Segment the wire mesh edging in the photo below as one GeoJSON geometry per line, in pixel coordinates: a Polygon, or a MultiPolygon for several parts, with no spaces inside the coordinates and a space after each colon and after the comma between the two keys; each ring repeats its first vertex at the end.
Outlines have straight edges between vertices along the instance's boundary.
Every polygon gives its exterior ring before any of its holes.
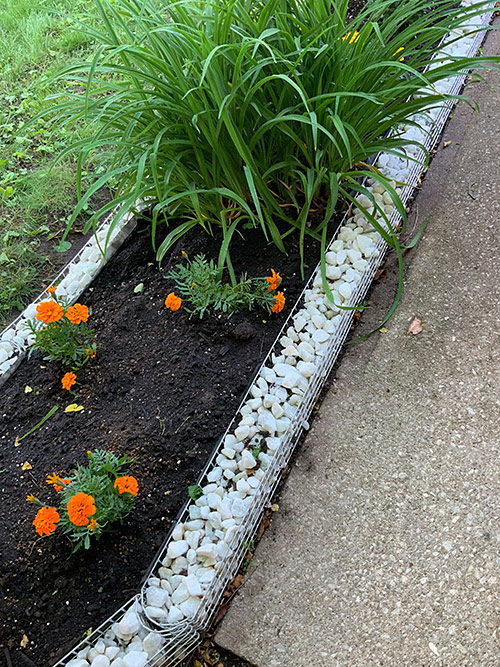
{"type": "MultiPolygon", "coordinates": [[[[280,481],[283,468],[287,463],[304,429],[308,427],[307,420],[349,332],[354,314],[354,310],[341,311],[341,320],[329,343],[326,353],[318,364],[288,429],[282,436],[282,441],[262,479],[250,506],[229,545],[229,556],[223,560],[215,578],[204,595],[202,605],[194,617],[175,624],[164,626],[146,616],[150,628],[169,640],[155,656],[149,664],[155,667],[166,665],[174,667],[195,647],[200,638],[199,632],[208,629],[228,582],[236,573],[247,549],[246,539],[253,535],[265,505],[271,498],[280,481]]],[[[374,275],[389,246],[381,237],[376,247],[379,252],[378,256],[372,256],[348,304],[355,305],[361,301],[371,285],[374,275]]],[[[271,356],[278,348],[280,339],[303,304],[305,291],[309,289],[316,275],[314,271],[289,315],[264,360],[255,373],[249,384],[250,388],[271,356]]],[[[453,105],[449,100],[441,105],[424,144],[427,150],[431,150],[441,133],[453,105]]],[[[405,206],[412,195],[420,175],[428,168],[419,163],[425,155],[425,151],[421,150],[416,162],[412,162],[405,185],[400,196],[405,206]]],[[[64,665],[66,660],[103,634],[130,605],[129,601],[55,666],[64,665]]],[[[248,390],[244,396],[233,419],[215,448],[211,457],[200,476],[198,483],[202,483],[219,452],[221,444],[236,422],[241,408],[248,399],[248,390]]],[[[148,578],[163,558],[175,525],[189,512],[189,500],[180,512],[144,579],[148,578]]],[[[453,95],[461,88],[468,73],[454,77],[447,94],[453,95]]],[[[473,55],[483,41],[486,30],[477,33],[469,49],[469,54],[473,55]]],[[[395,208],[388,221],[395,230],[402,220],[395,208]]],[[[328,247],[335,241],[347,218],[346,212],[328,247]]],[[[485,27],[493,14],[493,10],[482,19],[485,27]]],[[[136,600],[142,599],[146,588],[144,583],[136,600]]],[[[144,626],[143,617],[139,615],[144,626]]]]}

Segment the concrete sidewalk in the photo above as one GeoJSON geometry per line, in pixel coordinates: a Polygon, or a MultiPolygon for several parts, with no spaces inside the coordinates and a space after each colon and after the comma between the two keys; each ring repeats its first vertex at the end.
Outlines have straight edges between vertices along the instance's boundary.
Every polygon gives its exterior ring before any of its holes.
{"type": "MultiPolygon", "coordinates": [[[[247,581],[234,600],[215,641],[258,667],[395,666],[409,665],[500,666],[500,556],[499,355],[500,103],[500,76],[494,72],[486,77],[490,87],[482,83],[469,86],[468,94],[481,105],[480,115],[460,104],[443,137],[453,144],[438,151],[415,206],[420,220],[429,214],[430,223],[408,266],[403,299],[385,334],[377,334],[363,344],[349,346],[286,484],[273,522],[258,548],[247,581]],[[423,321],[423,332],[414,337],[404,335],[414,315],[423,321]]],[[[371,323],[379,322],[386,310],[391,282],[383,279],[372,295],[371,323]]],[[[499,33],[488,36],[485,52],[500,54],[499,33]]]]}

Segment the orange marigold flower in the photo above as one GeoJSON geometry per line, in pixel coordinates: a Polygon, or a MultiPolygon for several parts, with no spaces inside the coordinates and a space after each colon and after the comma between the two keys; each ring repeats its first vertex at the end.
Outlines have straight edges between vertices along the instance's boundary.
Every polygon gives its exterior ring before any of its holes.
{"type": "Polygon", "coordinates": [[[67,508],[69,520],[76,526],[87,526],[89,523],[89,517],[96,513],[96,507],[94,503],[94,498],[91,496],[82,492],[79,492],[68,501],[67,508]]]}
{"type": "Polygon", "coordinates": [[[169,293],[165,300],[165,306],[169,309],[173,311],[175,311],[179,309],[181,305],[182,301],[182,299],[174,294],[174,292],[170,292],[172,293],[169,293]]]}
{"type": "Polygon", "coordinates": [[[64,389],[69,390],[75,383],[77,378],[76,374],[72,372],[69,372],[65,374],[61,380],[62,385],[64,389]]]}
{"type": "Polygon", "coordinates": [[[132,476],[124,476],[122,477],[118,477],[115,481],[114,487],[119,489],[118,490],[120,494],[126,492],[130,493],[134,496],[137,496],[138,492],[138,483],[136,479],[132,476]]]}
{"type": "Polygon", "coordinates": [[[46,324],[49,324],[53,322],[56,322],[62,319],[64,312],[63,307],[55,301],[48,301],[39,303],[36,308],[37,313],[36,318],[38,321],[42,321],[46,324]]]}
{"type": "Polygon", "coordinates": [[[57,287],[53,285],[49,287],[48,287],[46,291],[50,294],[52,294],[56,292],[57,287]]]}
{"type": "Polygon", "coordinates": [[[281,282],[281,278],[279,273],[275,272],[275,270],[271,268],[271,274],[273,274],[265,279],[269,283],[268,290],[273,290],[277,289],[281,282]]]}
{"type": "Polygon", "coordinates": [[[87,348],[86,347],[86,352],[90,359],[91,358],[95,358],[96,356],[96,352],[92,352],[91,349],[87,348]]]}
{"type": "Polygon", "coordinates": [[[33,494],[31,494],[26,497],[27,502],[35,502],[36,500],[35,496],[33,494]]]}
{"type": "Polygon", "coordinates": [[[41,536],[48,536],[56,530],[56,525],[60,519],[60,516],[56,509],[52,507],[42,507],[38,512],[33,523],[37,532],[41,536]]]}
{"type": "Polygon", "coordinates": [[[281,312],[283,310],[285,303],[285,298],[284,293],[280,291],[274,296],[275,302],[271,309],[272,312],[277,313],[281,312]]]}
{"type": "Polygon", "coordinates": [[[94,519],[92,519],[88,527],[89,532],[90,531],[92,531],[96,528],[97,524],[97,521],[94,519]]]}
{"type": "Polygon", "coordinates": [[[66,316],[72,323],[77,325],[83,322],[87,322],[89,317],[89,310],[87,306],[77,303],[72,306],[68,308],[66,312],[66,316]]]}

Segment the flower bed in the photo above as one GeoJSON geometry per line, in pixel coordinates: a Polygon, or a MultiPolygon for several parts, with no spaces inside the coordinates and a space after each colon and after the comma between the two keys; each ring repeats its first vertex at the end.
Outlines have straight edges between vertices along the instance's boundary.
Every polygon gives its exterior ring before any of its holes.
{"type": "MultiPolygon", "coordinates": [[[[116,638],[128,645],[128,652],[141,654],[125,660],[122,664],[144,664],[146,634],[151,645],[158,641],[151,627],[164,626],[169,634],[189,635],[189,628],[204,627],[213,610],[223,586],[238,560],[243,538],[248,536],[264,500],[269,497],[283,463],[288,456],[296,431],[304,427],[308,411],[331,361],[331,353],[349,325],[352,311],[342,311],[326,299],[323,289],[325,281],[318,273],[305,293],[305,304],[279,342],[270,364],[261,370],[248,398],[237,416],[236,421],[202,482],[203,487],[196,490],[197,499],[186,508],[181,521],[175,527],[170,540],[160,557],[159,570],[152,573],[143,592],[142,624],[149,619],[150,629],[140,629],[141,617],[129,612],[109,630],[113,635],[103,635],[102,645],[91,649],[95,654],[78,657],[74,665],[88,664],[87,658],[97,665],[103,652],[112,649],[116,638]]],[[[229,335],[252,340],[251,328],[258,333],[263,317],[238,316],[234,329],[228,329],[229,323],[223,318],[213,318],[209,330],[202,326],[181,328],[179,320],[172,320],[171,338],[166,341],[169,355],[187,356],[187,376],[174,365],[177,384],[163,377],[174,374],[171,367],[156,368],[161,361],[156,337],[139,360],[138,343],[149,344],[155,332],[150,315],[160,316],[158,287],[137,297],[135,306],[127,307],[134,282],[144,277],[136,274],[131,278],[119,258],[111,273],[117,293],[123,288],[121,305],[125,311],[125,322],[118,314],[118,310],[100,303],[96,293],[89,300],[98,299],[94,304],[108,307],[101,314],[102,331],[109,333],[101,366],[94,366],[94,372],[85,368],[82,401],[88,400],[90,420],[83,420],[85,412],[72,416],[73,438],[90,439],[95,420],[110,413],[100,411],[97,399],[109,398],[106,389],[107,377],[115,362],[123,362],[123,354],[116,354],[119,344],[134,348],[134,358],[129,358],[129,369],[121,368],[122,373],[136,366],[131,361],[140,361],[135,377],[136,387],[131,387],[122,375],[116,390],[129,398],[120,402],[121,407],[133,408],[137,419],[143,411],[146,429],[142,435],[130,420],[123,428],[123,414],[116,412],[115,417],[101,423],[96,432],[101,443],[109,433],[112,437],[103,446],[114,448],[124,445],[144,459],[145,442],[135,442],[142,436],[148,439],[147,448],[152,468],[144,470],[146,481],[153,470],[158,482],[168,478],[158,472],[159,463],[172,465],[162,457],[172,452],[151,444],[154,439],[150,426],[153,419],[152,400],[156,399],[155,407],[170,406],[178,421],[186,414],[185,420],[174,430],[175,424],[166,426],[160,410],[156,418],[162,431],[169,430],[169,446],[179,434],[182,446],[192,436],[198,445],[217,435],[205,437],[197,412],[205,408],[205,425],[208,415],[211,427],[217,421],[216,410],[208,407],[216,403],[204,404],[205,395],[200,395],[200,387],[213,392],[213,377],[207,371],[215,371],[214,351],[223,338],[229,335]],[[174,388],[178,393],[165,403],[162,397],[148,392],[152,382],[156,391],[167,392],[174,388]],[[132,327],[126,318],[135,316],[141,299],[143,309],[141,322],[132,327]],[[188,339],[193,332],[199,334],[209,347],[201,347],[197,341],[189,343],[188,339]],[[197,374],[188,393],[184,392],[184,377],[193,376],[193,369],[197,374]],[[137,339],[121,340],[116,334],[119,327],[137,339]],[[190,403],[188,414],[181,412],[184,398],[190,403]],[[201,363],[194,357],[202,352],[209,364],[201,363]],[[105,322],[110,312],[114,314],[114,322],[105,322]],[[193,402],[194,386],[198,391],[197,400],[193,402]],[[153,304],[144,303],[144,297],[149,297],[153,304]]],[[[355,304],[367,285],[367,277],[373,273],[383,241],[370,227],[363,215],[373,202],[363,194],[358,200],[354,214],[326,255],[324,270],[336,304],[355,304]]],[[[405,181],[412,171],[406,162],[382,155],[377,165],[389,170],[389,175],[405,181]]],[[[394,209],[389,192],[376,182],[371,182],[372,197],[392,221],[394,209]]],[[[42,373],[37,396],[30,397],[34,387],[24,396],[14,391],[9,395],[10,405],[34,406],[38,398],[44,396],[42,373]]],[[[22,454],[28,453],[38,466],[48,463],[40,452],[25,448],[13,456],[24,472],[37,469],[28,458],[21,465],[22,454]]],[[[258,276],[271,268],[260,265],[260,271],[251,271],[249,267],[259,265],[259,245],[251,245],[253,264],[242,250],[238,258],[243,259],[242,268],[258,276]]],[[[152,516],[163,494],[171,495],[171,489],[159,489],[152,483],[145,489],[151,501],[152,516]]],[[[44,424],[42,440],[37,433],[37,441],[48,453],[54,420],[44,424]]],[[[108,543],[115,558],[127,560],[130,547],[112,541],[108,543]]],[[[217,354],[223,358],[222,368],[229,359],[228,340],[224,340],[217,354]]],[[[243,372],[236,357],[225,370],[234,373],[243,372]]],[[[252,375],[253,364],[248,361],[243,386],[252,375]]],[[[287,273],[282,262],[271,261],[278,268],[286,281],[287,273]]],[[[45,396],[56,397],[55,378],[45,396]]],[[[131,520],[128,525],[131,530],[144,529],[131,520]]],[[[188,249],[192,255],[199,239],[192,237],[193,246],[188,249]]],[[[270,342],[261,336],[261,352],[270,342]]],[[[188,475],[186,483],[197,477],[193,465],[192,476],[188,475]]],[[[297,284],[291,282],[287,297],[291,295],[297,284]]],[[[409,128],[408,139],[414,138],[414,128],[409,128]]],[[[435,129],[431,122],[426,131],[433,133],[435,129]]],[[[26,479],[21,475],[17,483],[18,487],[26,479]]],[[[266,334],[273,328],[266,321],[266,334]]],[[[153,661],[152,645],[147,653],[153,661]]],[[[178,315],[176,311],[168,314],[169,319],[178,315]]],[[[160,656],[157,662],[147,664],[163,664],[160,656]]],[[[179,458],[176,465],[182,465],[183,459],[179,458]]],[[[146,536],[147,531],[143,530],[139,537],[146,536]]],[[[29,373],[34,373],[33,366],[29,366],[29,373]]],[[[251,356],[255,359],[255,345],[251,356]]],[[[288,275],[294,271],[290,265],[288,275]]],[[[231,417],[227,412],[222,417],[231,417]]]]}
{"type": "MultiPolygon", "coordinates": [[[[78,402],[85,407],[81,413],[64,413],[65,406],[75,401],[61,385],[64,368],[44,362],[38,352],[24,362],[2,388],[2,444],[4,452],[2,482],[4,510],[0,528],[4,559],[2,564],[4,641],[12,640],[12,647],[47,665],[59,646],[58,658],[91,626],[95,627],[133,594],[187,495],[188,485],[194,484],[217,440],[227,427],[261,357],[270,346],[301,288],[298,251],[284,256],[271,246],[267,249],[257,233],[235,246],[235,267],[243,266],[250,275],[269,275],[271,267],[279,268],[287,301],[284,312],[272,316],[260,311],[226,317],[189,318],[185,311],[167,311],[163,301],[174,285],[161,276],[182,260],[181,249],[194,256],[200,249],[216,249],[215,241],[193,235],[174,252],[160,275],[156,269],[148,235],[136,233],[79,299],[93,309],[92,324],[98,332],[97,356],[76,373],[78,402]],[[89,552],[82,550],[70,557],[71,546],[57,533],[39,542],[31,524],[36,514],[26,500],[28,494],[48,496],[44,481],[53,471],[61,475],[86,459],[86,450],[107,449],[136,457],[133,473],[141,485],[135,510],[117,535],[107,535],[89,552]],[[14,446],[16,437],[28,432],[54,404],[61,407],[41,428],[14,446]],[[144,293],[134,296],[134,287],[143,281],[144,293]],[[30,641],[24,649],[19,646],[24,634],[30,641]],[[21,470],[27,461],[32,469],[21,470]]],[[[308,263],[311,267],[318,257],[315,250],[308,248],[308,263]]]]}

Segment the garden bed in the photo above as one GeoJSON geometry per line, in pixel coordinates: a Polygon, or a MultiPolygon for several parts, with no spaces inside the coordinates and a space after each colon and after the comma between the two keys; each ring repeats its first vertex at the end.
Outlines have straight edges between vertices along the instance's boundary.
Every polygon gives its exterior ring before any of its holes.
{"type": "MultiPolygon", "coordinates": [[[[1,481],[3,507],[0,535],[4,547],[1,579],[3,615],[2,640],[9,649],[14,665],[23,665],[23,653],[39,665],[51,664],[73,646],[91,626],[95,627],[136,592],[143,576],[187,496],[187,487],[195,482],[214,446],[228,425],[259,362],[274,339],[303,286],[298,250],[290,248],[288,257],[262,242],[261,233],[247,232],[245,240],[235,238],[231,255],[237,272],[245,270],[251,276],[265,276],[272,267],[281,272],[287,303],[282,314],[268,316],[263,310],[228,317],[222,314],[190,319],[184,311],[168,312],[162,303],[173,285],[162,276],[182,259],[181,249],[193,256],[199,251],[216,252],[218,242],[195,233],[183,239],[158,273],[148,234],[138,230],[79,300],[92,307],[98,345],[98,356],[78,372],[77,400],[62,389],[60,379],[64,371],[59,365],[46,363],[36,351],[2,387],[3,453],[1,481]],[[50,504],[56,501],[44,480],[54,471],[61,474],[86,460],[86,451],[101,448],[136,457],[130,471],[139,480],[140,492],[135,511],[115,534],[105,536],[89,550],[71,554],[72,544],[61,535],[38,539],[32,524],[36,509],[25,500],[31,492],[50,504]],[[53,417],[16,447],[15,439],[30,430],[55,404],[61,407],[53,417]],[[64,407],[75,400],[85,408],[81,413],[64,414],[64,407]],[[143,281],[144,293],[134,295],[134,286],[143,281]],[[32,469],[21,470],[27,461],[32,469]],[[28,645],[20,647],[25,635],[28,645]]],[[[317,247],[306,247],[306,264],[312,269],[317,259],[317,247]]]]}

